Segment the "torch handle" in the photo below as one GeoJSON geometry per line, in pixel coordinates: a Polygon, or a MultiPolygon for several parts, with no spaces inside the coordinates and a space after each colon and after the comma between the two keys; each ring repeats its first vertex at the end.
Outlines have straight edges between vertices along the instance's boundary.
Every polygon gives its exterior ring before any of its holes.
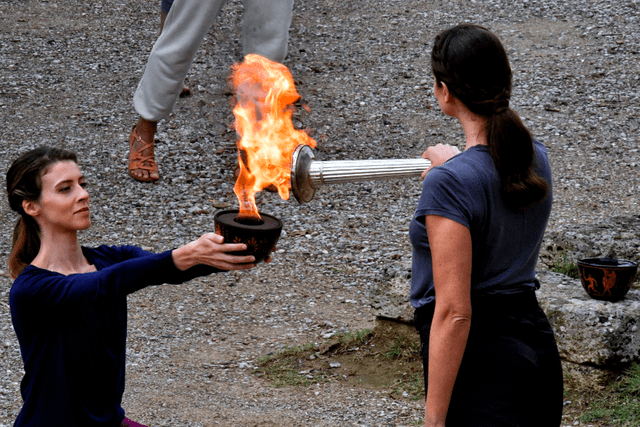
{"type": "Polygon", "coordinates": [[[381,179],[388,179],[414,177],[420,176],[431,164],[429,160],[418,158],[414,159],[396,159],[374,160],[349,160],[327,161],[314,161],[309,164],[309,179],[314,187],[320,184],[332,184],[374,180],[381,179]]]}
{"type": "Polygon", "coordinates": [[[429,160],[417,158],[407,159],[359,160],[316,161],[312,149],[306,145],[299,145],[295,150],[292,156],[291,171],[291,184],[292,192],[300,203],[306,203],[314,197],[317,186],[321,184],[329,184],[386,179],[413,177],[419,176],[432,164],[429,160]]]}

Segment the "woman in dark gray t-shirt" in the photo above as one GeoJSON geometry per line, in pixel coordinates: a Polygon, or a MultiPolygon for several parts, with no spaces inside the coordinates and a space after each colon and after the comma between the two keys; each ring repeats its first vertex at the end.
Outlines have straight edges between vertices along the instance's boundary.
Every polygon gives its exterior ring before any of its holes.
{"type": "Polygon", "coordinates": [[[432,53],[432,70],[435,78],[434,93],[444,114],[459,119],[465,133],[465,151],[457,155],[449,145],[430,147],[423,156],[431,160],[433,166],[426,173],[423,191],[409,232],[414,250],[410,303],[415,307],[416,326],[421,335],[426,391],[425,423],[427,427],[528,426],[560,426],[562,409],[562,369],[553,332],[535,297],[539,284],[535,278],[535,267],[552,203],[551,176],[546,150],[541,143],[534,141],[516,113],[509,108],[512,75],[506,53],[498,38],[485,28],[467,23],[446,30],[436,37],[432,53]]]}

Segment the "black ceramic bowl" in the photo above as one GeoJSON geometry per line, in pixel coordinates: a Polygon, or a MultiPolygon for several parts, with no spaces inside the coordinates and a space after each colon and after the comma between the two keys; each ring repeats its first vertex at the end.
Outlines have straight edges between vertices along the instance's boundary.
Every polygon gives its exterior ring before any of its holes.
{"type": "Polygon", "coordinates": [[[274,249],[280,236],[282,229],[282,222],[277,218],[268,214],[261,213],[261,221],[244,220],[238,217],[239,210],[235,209],[219,211],[214,215],[215,232],[224,237],[224,243],[243,243],[247,245],[247,251],[230,252],[235,255],[254,255],[256,263],[264,260],[274,249]]]}
{"type": "Polygon", "coordinates": [[[623,298],[629,290],[637,272],[637,263],[630,261],[605,258],[587,258],[578,260],[577,264],[580,279],[583,286],[587,293],[594,299],[609,301],[617,301],[623,298]]]}

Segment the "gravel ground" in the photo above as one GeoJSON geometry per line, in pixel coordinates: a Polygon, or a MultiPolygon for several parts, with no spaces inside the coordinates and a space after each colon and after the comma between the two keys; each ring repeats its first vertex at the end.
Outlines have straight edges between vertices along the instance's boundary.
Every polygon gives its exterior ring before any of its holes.
{"type": "MultiPolygon", "coordinates": [[[[548,147],[555,180],[555,204],[547,234],[547,261],[559,251],[570,249],[570,254],[614,250],[628,258],[640,258],[639,156],[638,130],[640,25],[639,0],[361,1],[313,0],[296,2],[287,65],[310,112],[300,109],[295,116],[295,126],[309,129],[318,142],[317,159],[418,158],[429,144],[448,143],[463,147],[463,132],[454,120],[443,117],[432,94],[428,60],[433,37],[444,28],[466,20],[484,25],[496,32],[507,48],[515,75],[512,105],[535,136],[548,147]]],[[[271,194],[258,194],[259,209],[282,218],[285,229],[273,262],[246,273],[223,273],[183,285],[148,288],[130,297],[127,389],[123,404],[129,416],[151,426],[251,425],[256,426],[409,426],[422,416],[422,402],[392,399],[384,392],[327,384],[304,389],[272,389],[267,382],[250,374],[258,358],[283,346],[321,341],[324,333],[371,328],[376,318],[368,300],[373,289],[401,270],[412,255],[406,231],[421,189],[420,179],[352,184],[321,188],[306,206],[271,194]]],[[[90,185],[94,226],[82,234],[83,244],[134,244],[159,251],[184,244],[212,230],[213,215],[219,207],[236,206],[232,176],[236,155],[227,78],[230,66],[240,59],[239,26],[243,2],[229,1],[198,54],[187,81],[194,95],[179,100],[171,117],[160,124],[156,152],[162,178],[156,185],[136,183],[127,176],[128,132],[137,118],[130,102],[158,29],[160,1],[144,0],[97,2],[28,0],[0,1],[0,169],[4,173],[17,154],[44,143],[77,150],[90,185]]],[[[22,374],[18,344],[11,327],[8,304],[9,278],[0,276],[0,427],[11,425],[21,407],[19,384],[22,374]]],[[[0,208],[2,235],[0,257],[7,259],[15,216],[4,202],[0,208]]]]}

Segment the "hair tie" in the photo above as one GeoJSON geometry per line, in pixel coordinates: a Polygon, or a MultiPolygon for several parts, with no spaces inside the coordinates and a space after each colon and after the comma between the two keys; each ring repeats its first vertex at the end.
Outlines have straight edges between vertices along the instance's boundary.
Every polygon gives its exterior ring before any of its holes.
{"type": "Polygon", "coordinates": [[[506,100],[505,101],[497,102],[494,107],[493,112],[493,114],[501,114],[508,110],[509,108],[509,102],[510,101],[506,100]]]}

